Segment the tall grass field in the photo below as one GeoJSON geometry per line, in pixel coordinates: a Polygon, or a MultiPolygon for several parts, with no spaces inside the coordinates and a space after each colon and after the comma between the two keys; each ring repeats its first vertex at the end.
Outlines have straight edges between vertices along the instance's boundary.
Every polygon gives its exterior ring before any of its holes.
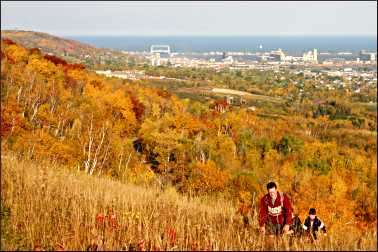
{"type": "MultiPolygon", "coordinates": [[[[9,154],[1,156],[1,250],[156,250],[265,250],[264,239],[258,232],[257,209],[253,209],[249,215],[249,224],[244,223],[242,216],[238,215],[236,207],[231,203],[221,198],[189,197],[179,194],[172,188],[161,189],[157,187],[146,187],[122,183],[106,177],[92,176],[47,162],[38,162],[27,160],[21,160],[9,154]]],[[[351,224],[338,227],[334,226],[329,230],[328,236],[321,236],[317,243],[312,243],[300,238],[294,239],[285,236],[277,240],[276,250],[377,250],[377,237],[376,230],[371,232],[362,232],[351,224]]]]}

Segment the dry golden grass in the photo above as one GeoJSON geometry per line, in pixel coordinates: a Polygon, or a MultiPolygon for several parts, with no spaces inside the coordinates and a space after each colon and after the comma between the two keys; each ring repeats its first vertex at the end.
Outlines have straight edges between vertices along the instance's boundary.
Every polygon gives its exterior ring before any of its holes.
{"type": "MultiPolygon", "coordinates": [[[[163,192],[156,188],[149,188],[122,183],[106,178],[87,175],[43,162],[37,164],[31,161],[18,160],[10,154],[1,157],[1,215],[2,219],[1,250],[85,250],[89,249],[108,250],[245,250],[263,250],[263,242],[257,231],[257,220],[256,211],[252,214],[249,226],[245,227],[240,216],[236,214],[236,209],[231,203],[221,199],[216,201],[210,198],[190,198],[177,194],[174,189],[169,188],[163,192]],[[100,213],[113,215],[116,219],[105,218],[102,223],[100,213]]],[[[320,240],[318,246],[296,239],[291,245],[286,238],[279,243],[278,250],[377,250],[376,241],[376,232],[361,234],[354,227],[343,230],[330,230],[329,236],[320,240]]]]}

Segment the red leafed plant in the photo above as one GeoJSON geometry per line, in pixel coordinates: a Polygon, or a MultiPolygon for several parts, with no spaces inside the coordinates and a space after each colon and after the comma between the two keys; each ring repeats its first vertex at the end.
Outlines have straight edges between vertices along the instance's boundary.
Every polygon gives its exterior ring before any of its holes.
{"type": "Polygon", "coordinates": [[[98,213],[96,216],[96,223],[101,224],[103,223],[105,219],[105,215],[102,213],[98,213]]]}
{"type": "Polygon", "coordinates": [[[170,227],[167,227],[165,231],[165,232],[170,240],[171,242],[175,242],[176,240],[177,234],[174,228],[170,227]]]}
{"type": "Polygon", "coordinates": [[[96,216],[96,222],[99,226],[99,224],[103,224],[103,228],[105,228],[105,226],[109,226],[113,228],[117,228],[119,226],[118,223],[117,217],[112,208],[109,208],[107,212],[109,213],[105,214],[103,213],[98,213],[96,216]],[[106,225],[107,224],[109,225],[106,225]]]}
{"type": "Polygon", "coordinates": [[[113,213],[109,215],[109,219],[108,220],[110,225],[114,228],[118,227],[118,223],[116,215],[113,213]]]}
{"type": "Polygon", "coordinates": [[[146,250],[145,247],[145,242],[143,239],[139,241],[137,247],[139,251],[145,251],[146,250]]]}

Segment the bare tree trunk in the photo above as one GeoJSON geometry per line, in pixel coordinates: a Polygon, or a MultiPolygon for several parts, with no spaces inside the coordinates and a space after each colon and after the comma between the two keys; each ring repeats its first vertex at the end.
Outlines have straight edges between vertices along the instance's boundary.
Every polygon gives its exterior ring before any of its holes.
{"type": "Polygon", "coordinates": [[[123,154],[124,154],[123,150],[123,146],[122,148],[121,155],[118,168],[118,175],[120,172],[120,170],[123,159],[123,154]]]}
{"type": "Polygon", "coordinates": [[[201,161],[204,165],[205,161],[206,158],[205,155],[202,149],[201,150],[201,161]]]}
{"type": "Polygon", "coordinates": [[[126,163],[125,169],[127,170],[128,166],[129,163],[131,159],[131,154],[133,153],[130,152],[128,159],[126,163]]]}
{"type": "Polygon", "coordinates": [[[55,97],[56,93],[55,95],[55,81],[53,80],[52,90],[50,98],[51,104],[51,108],[50,113],[52,114],[55,110],[55,106],[56,108],[57,101],[55,97]]]}
{"type": "Polygon", "coordinates": [[[92,166],[89,173],[91,176],[94,172],[98,161],[98,155],[103,143],[106,133],[106,129],[104,126],[102,129],[102,134],[100,143],[97,147],[96,149],[95,156],[94,155],[92,166]]]}
{"type": "Polygon", "coordinates": [[[88,173],[89,173],[91,160],[91,150],[93,142],[92,129],[93,131],[93,113],[92,115],[91,121],[90,123],[90,127],[88,131],[89,142],[88,143],[88,157],[86,161],[84,161],[85,168],[85,172],[88,173]]]}
{"type": "Polygon", "coordinates": [[[22,93],[23,87],[20,87],[17,95],[17,102],[19,105],[21,95],[22,93]]]}
{"type": "Polygon", "coordinates": [[[31,159],[34,153],[34,149],[35,145],[33,144],[32,148],[29,148],[28,157],[30,159],[31,159]]]}
{"type": "Polygon", "coordinates": [[[56,130],[55,131],[55,136],[58,136],[61,122],[61,121],[60,119],[56,130]]]}
{"type": "Polygon", "coordinates": [[[31,118],[31,121],[33,121],[38,111],[38,109],[40,105],[39,96],[38,96],[32,105],[33,114],[31,118]]]}
{"type": "Polygon", "coordinates": [[[101,163],[99,173],[98,175],[101,175],[103,168],[104,165],[107,159],[109,151],[110,145],[110,143],[108,143],[106,148],[104,157],[101,163]]]}

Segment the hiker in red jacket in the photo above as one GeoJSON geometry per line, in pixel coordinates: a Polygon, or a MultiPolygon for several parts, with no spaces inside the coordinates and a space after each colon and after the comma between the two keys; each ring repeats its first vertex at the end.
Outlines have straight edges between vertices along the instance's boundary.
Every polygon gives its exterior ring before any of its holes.
{"type": "Polygon", "coordinates": [[[289,199],[286,194],[277,191],[277,185],[273,182],[268,182],[267,187],[268,193],[262,198],[260,202],[259,213],[259,220],[260,232],[263,234],[267,234],[271,243],[275,237],[282,233],[286,234],[289,230],[290,226],[292,223],[292,207],[289,199]]]}

